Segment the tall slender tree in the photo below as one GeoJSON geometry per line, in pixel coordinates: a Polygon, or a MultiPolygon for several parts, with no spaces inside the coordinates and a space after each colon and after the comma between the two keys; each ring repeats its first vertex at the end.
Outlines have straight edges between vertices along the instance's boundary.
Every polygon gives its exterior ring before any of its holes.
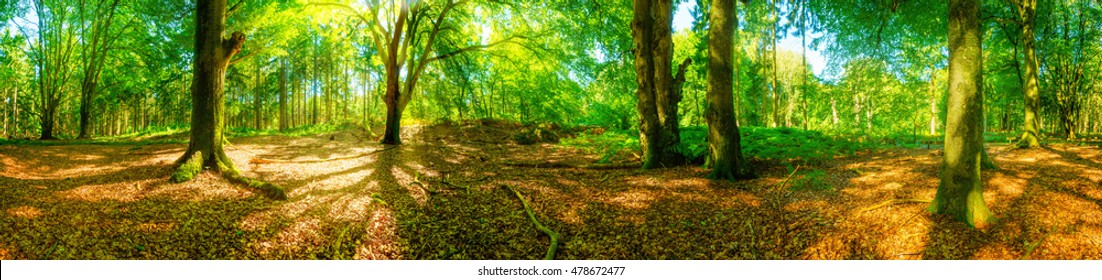
{"type": "Polygon", "coordinates": [[[737,25],[737,12],[734,5],[734,0],[712,0],[710,14],[710,26],[708,32],[708,56],[707,93],[708,107],[706,115],[709,127],[708,136],[708,144],[713,170],[708,177],[714,179],[740,179],[756,177],[742,156],[739,130],[734,117],[732,82],[733,62],[733,35],[737,25]]]}
{"type": "Polygon", "coordinates": [[[949,96],[948,100],[941,180],[937,193],[929,208],[931,212],[947,215],[980,229],[994,222],[994,216],[987,207],[983,198],[980,165],[983,144],[983,118],[982,35],[980,21],[980,0],[949,0],[949,7],[949,96]]]}
{"type": "Polygon", "coordinates": [[[1019,38],[1024,55],[1025,67],[1024,76],[1022,80],[1022,89],[1025,102],[1024,124],[1023,133],[1017,145],[1020,147],[1031,148],[1040,146],[1039,137],[1040,100],[1038,59],[1036,53],[1035,23],[1037,0],[1017,0],[1015,7],[1017,12],[1021,27],[1021,33],[1019,38]]]}
{"type": "MultiPolygon", "coordinates": [[[[66,1],[46,0],[33,0],[34,11],[37,16],[36,37],[37,42],[31,43],[33,56],[36,69],[39,95],[38,104],[41,128],[40,139],[45,140],[55,139],[54,130],[59,106],[65,95],[65,86],[73,75],[70,65],[74,54],[74,48],[77,37],[76,30],[73,26],[74,9],[68,6],[66,1]]],[[[23,28],[19,27],[24,34],[29,34],[23,28]]],[[[26,36],[30,41],[31,36],[26,36]]]]}
{"type": "Polygon", "coordinates": [[[79,15],[82,26],[80,30],[81,36],[81,64],[83,75],[81,82],[80,115],[80,130],[78,138],[86,139],[91,137],[90,124],[93,104],[97,91],[100,74],[108,53],[112,48],[114,41],[122,35],[122,30],[111,33],[111,26],[115,21],[115,17],[119,4],[119,0],[101,0],[90,3],[82,0],[78,5],[79,15]]]}

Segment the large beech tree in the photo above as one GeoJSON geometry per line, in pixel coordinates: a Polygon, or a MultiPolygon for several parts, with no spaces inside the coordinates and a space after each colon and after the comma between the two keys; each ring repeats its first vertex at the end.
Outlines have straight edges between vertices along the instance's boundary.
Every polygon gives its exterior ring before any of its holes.
{"type": "Polygon", "coordinates": [[[691,60],[687,59],[679,65],[676,77],[671,73],[672,61],[672,41],[671,37],[672,7],[670,0],[633,0],[634,13],[631,26],[633,38],[637,88],[637,108],[640,118],[640,142],[644,153],[642,165],[644,169],[684,164],[685,157],[676,150],[680,142],[678,114],[678,103],[682,100],[681,87],[684,81],[684,73],[691,60]]]}
{"type": "Polygon", "coordinates": [[[200,0],[196,2],[195,23],[193,77],[191,86],[192,104],[192,114],[189,145],[183,156],[178,160],[179,168],[170,180],[180,182],[188,180],[204,169],[220,172],[230,180],[258,188],[271,198],[285,198],[283,191],[277,186],[243,177],[223,150],[225,117],[224,88],[225,72],[233,57],[240,51],[246,39],[245,35],[239,31],[232,34],[230,38],[224,38],[222,34],[225,28],[226,0],[200,0]]]}
{"type": "Polygon", "coordinates": [[[708,32],[708,58],[707,93],[708,107],[706,114],[709,128],[708,133],[708,142],[710,161],[713,166],[713,170],[709,177],[715,179],[739,179],[755,177],[742,155],[739,130],[734,113],[732,85],[733,76],[733,36],[737,22],[737,17],[734,0],[712,0],[710,14],[710,26],[708,32]]]}
{"type": "Polygon", "coordinates": [[[949,89],[941,180],[936,195],[929,208],[931,212],[945,214],[978,228],[983,228],[994,221],[994,216],[986,206],[983,196],[980,168],[983,144],[983,117],[982,34],[980,22],[980,0],[949,0],[949,89]]]}

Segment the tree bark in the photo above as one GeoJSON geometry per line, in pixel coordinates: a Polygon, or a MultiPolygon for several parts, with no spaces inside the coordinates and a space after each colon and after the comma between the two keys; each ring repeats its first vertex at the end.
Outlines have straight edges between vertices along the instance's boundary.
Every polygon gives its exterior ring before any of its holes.
{"type": "Polygon", "coordinates": [[[733,0],[713,0],[711,4],[707,46],[709,58],[708,64],[707,89],[708,108],[706,115],[709,127],[708,136],[708,143],[713,170],[708,177],[712,179],[720,179],[729,180],[751,178],[756,177],[742,156],[739,130],[734,121],[734,110],[732,101],[733,41],[733,35],[737,20],[737,16],[733,0]]]}
{"type": "Polygon", "coordinates": [[[1025,113],[1024,118],[1025,122],[1023,134],[1017,145],[1024,148],[1032,148],[1040,146],[1039,137],[1040,139],[1038,120],[1040,104],[1038,60],[1036,54],[1036,48],[1034,30],[1035,26],[1036,6],[1036,0],[1020,0],[1017,6],[1018,14],[1022,24],[1021,35],[1020,39],[1024,53],[1025,67],[1025,74],[1022,87],[1025,100],[1025,113]]]}
{"type": "Polygon", "coordinates": [[[983,228],[991,224],[995,218],[984,202],[980,169],[983,137],[983,100],[984,96],[982,88],[982,35],[980,21],[980,0],[949,0],[949,81],[950,87],[945,136],[945,144],[940,184],[935,198],[928,209],[932,212],[944,214],[977,228],[983,228]]]}
{"type": "Polygon", "coordinates": [[[643,169],[674,166],[684,164],[685,159],[677,150],[680,141],[677,105],[682,99],[680,87],[684,80],[683,74],[690,60],[684,61],[679,67],[677,80],[670,71],[672,48],[671,32],[672,14],[671,0],[635,0],[633,4],[634,12],[632,26],[637,86],[637,111],[640,117],[640,142],[643,149],[643,169]]]}

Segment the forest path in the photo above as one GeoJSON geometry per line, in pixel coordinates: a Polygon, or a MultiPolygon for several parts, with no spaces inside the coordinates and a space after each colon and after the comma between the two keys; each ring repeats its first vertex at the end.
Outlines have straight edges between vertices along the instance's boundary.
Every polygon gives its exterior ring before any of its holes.
{"type": "Polygon", "coordinates": [[[516,196],[501,186],[510,185],[525,195],[540,221],[563,236],[557,259],[850,259],[981,258],[1102,259],[1102,159],[1097,146],[1052,145],[1044,149],[1020,150],[994,145],[989,150],[1001,170],[983,171],[986,202],[1001,220],[985,233],[925,212],[926,203],[912,203],[905,199],[930,200],[936,191],[940,156],[931,150],[895,149],[861,152],[818,165],[800,165],[795,173],[784,163],[754,161],[760,179],[736,182],[705,180],[707,170],[692,166],[646,171],[631,169],[527,168],[502,164],[509,161],[592,163],[601,157],[589,151],[553,144],[517,145],[510,138],[520,128],[503,122],[477,125],[443,125],[405,128],[405,146],[382,146],[358,129],[307,137],[267,136],[232,139],[226,152],[246,175],[285,186],[289,200],[273,202],[206,172],[188,183],[168,184],[173,162],[185,149],[181,144],[113,145],[0,146],[0,258],[63,259],[313,259],[541,259],[549,240],[532,226],[516,196]]]}

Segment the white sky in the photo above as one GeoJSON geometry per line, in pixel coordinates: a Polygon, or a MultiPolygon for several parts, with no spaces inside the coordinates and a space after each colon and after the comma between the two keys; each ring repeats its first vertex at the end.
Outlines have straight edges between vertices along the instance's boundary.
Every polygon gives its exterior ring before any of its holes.
{"type": "MultiPolygon", "coordinates": [[[[697,6],[695,1],[687,1],[679,4],[675,12],[672,27],[676,31],[691,28],[693,19],[689,11],[697,6]]],[[[808,63],[817,77],[821,77],[825,67],[825,59],[820,51],[813,49],[809,47],[806,52],[808,63]]],[[[778,44],[778,48],[790,51],[799,54],[801,51],[801,40],[799,36],[789,36],[781,39],[778,44]]],[[[810,33],[809,33],[807,37],[810,45],[811,38],[818,36],[810,33]]]]}

